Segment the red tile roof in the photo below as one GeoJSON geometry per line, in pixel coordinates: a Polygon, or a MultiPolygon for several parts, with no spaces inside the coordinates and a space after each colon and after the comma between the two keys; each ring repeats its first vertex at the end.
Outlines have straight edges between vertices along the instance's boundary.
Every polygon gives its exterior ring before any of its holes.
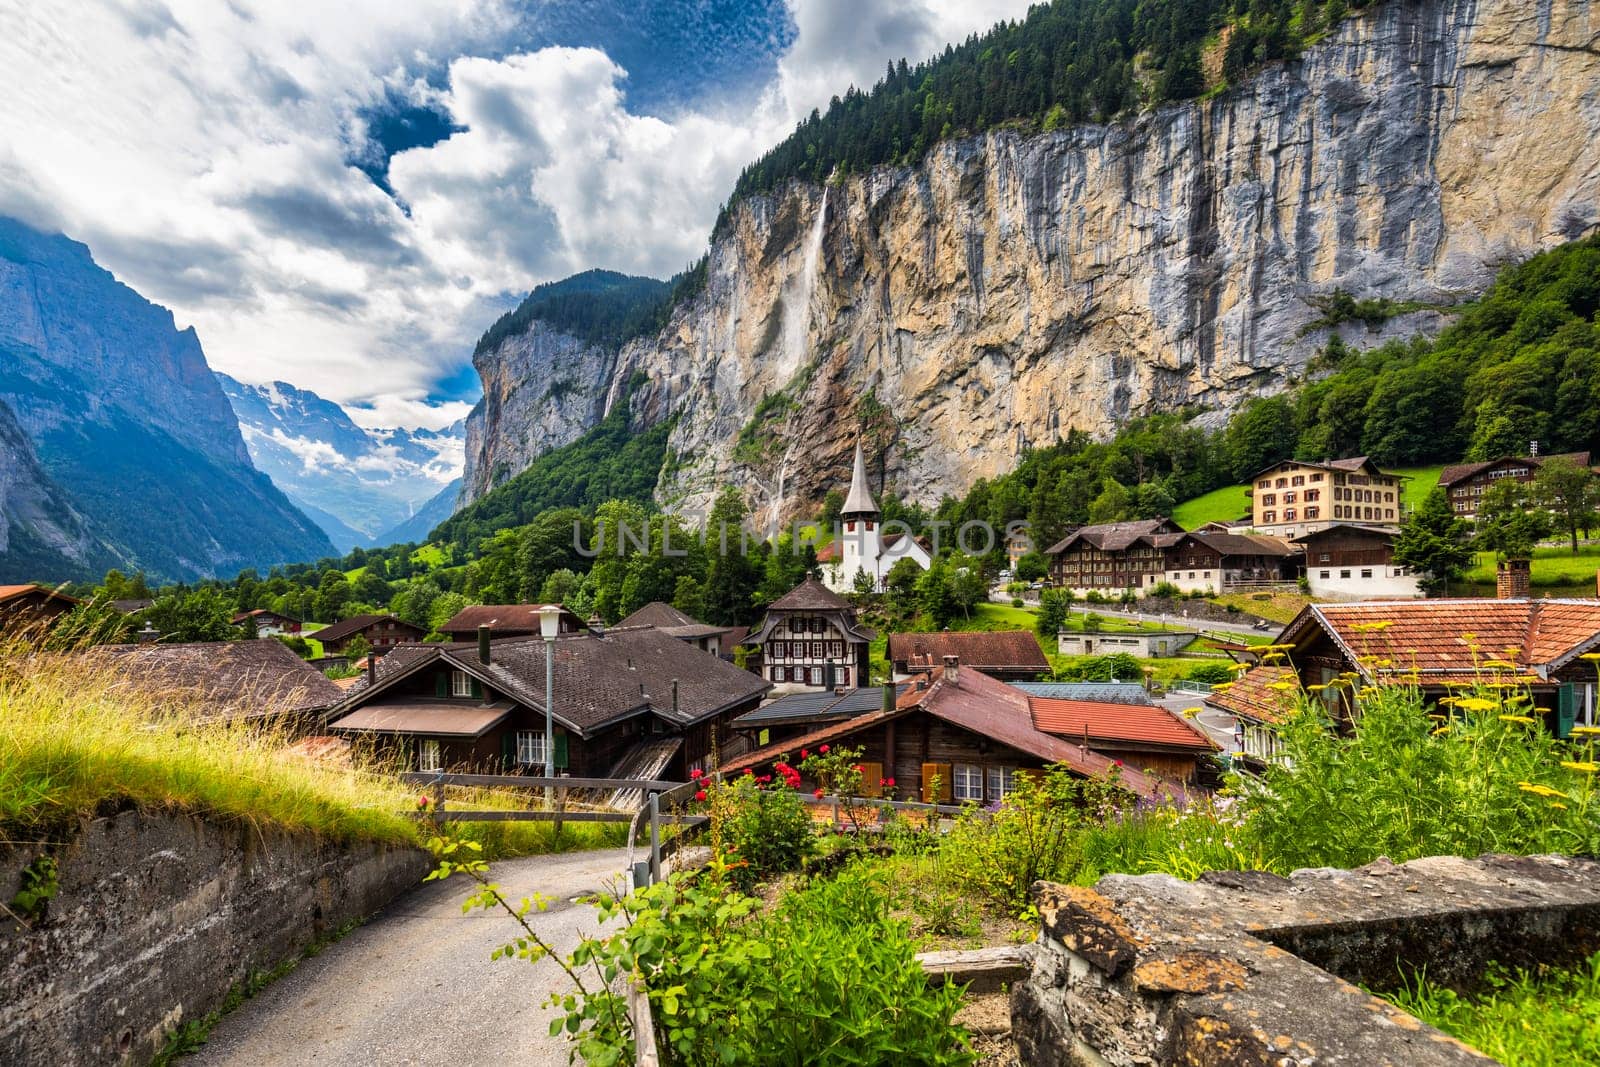
{"type": "Polygon", "coordinates": [[[996,669],[1050,670],[1050,664],[1033,633],[1023,630],[1010,631],[970,632],[904,633],[891,634],[888,640],[888,658],[895,663],[931,658],[931,664],[940,665],[944,656],[956,655],[963,666],[970,666],[977,670],[996,669]]]}
{"type": "Polygon", "coordinates": [[[1600,600],[1444,599],[1436,600],[1309,605],[1285,631],[1283,641],[1302,645],[1320,627],[1364,673],[1372,677],[1387,675],[1470,675],[1482,670],[1483,661],[1499,659],[1538,671],[1553,670],[1600,643],[1600,600]]]}
{"type": "Polygon", "coordinates": [[[956,683],[947,682],[942,671],[934,673],[925,688],[908,687],[900,696],[893,711],[880,710],[810,732],[805,735],[765,747],[728,762],[720,769],[730,774],[773,761],[783,755],[840,739],[919,709],[936,718],[1049,763],[1062,764],[1081,776],[1105,780],[1115,776],[1122,785],[1141,797],[1173,796],[1182,793],[1168,784],[1082,746],[1048,734],[1035,727],[1025,693],[975,670],[960,671],[956,683]]]}
{"type": "Polygon", "coordinates": [[[72,604],[78,604],[82,601],[53,589],[32,583],[13,585],[0,585],[0,604],[5,602],[29,594],[39,594],[48,599],[60,600],[72,604]]]}
{"type": "Polygon", "coordinates": [[[1160,706],[1030,697],[1029,704],[1034,723],[1042,731],[1075,740],[1084,738],[1090,746],[1098,742],[1125,745],[1158,745],[1210,751],[1217,748],[1209,737],[1180,717],[1160,706]]]}
{"type": "Polygon", "coordinates": [[[1280,664],[1256,666],[1225,687],[1215,689],[1204,697],[1204,703],[1235,715],[1261,722],[1272,724],[1281,723],[1295,707],[1299,682],[1293,670],[1280,664]],[[1288,684],[1288,689],[1276,689],[1272,686],[1288,684]]]}

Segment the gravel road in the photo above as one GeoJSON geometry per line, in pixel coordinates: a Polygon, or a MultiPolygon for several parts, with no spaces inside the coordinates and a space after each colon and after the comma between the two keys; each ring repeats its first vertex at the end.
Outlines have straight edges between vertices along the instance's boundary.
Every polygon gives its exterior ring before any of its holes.
{"type": "MultiPolygon", "coordinates": [[[[490,961],[489,953],[515,936],[517,925],[503,913],[460,912],[473,885],[459,876],[448,883],[428,883],[395,901],[382,913],[263,991],[217,1025],[207,1045],[184,1064],[254,1067],[261,1065],[506,1065],[566,1067],[566,1042],[547,1036],[551,1014],[542,1003],[566,979],[554,962],[490,961]]],[[[493,876],[513,902],[536,891],[559,899],[536,921],[541,934],[564,953],[576,945],[580,933],[597,930],[593,910],[570,899],[605,888],[623,869],[627,850],[611,849],[504,861],[493,865],[493,876]]]]}

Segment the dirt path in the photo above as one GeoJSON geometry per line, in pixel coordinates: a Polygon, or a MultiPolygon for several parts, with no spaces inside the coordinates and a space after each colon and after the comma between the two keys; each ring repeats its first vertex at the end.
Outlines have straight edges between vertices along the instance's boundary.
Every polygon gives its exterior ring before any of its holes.
{"type": "MultiPolygon", "coordinates": [[[[240,1067],[274,1064],[360,1065],[515,1064],[525,1067],[565,1067],[568,1061],[565,1041],[547,1036],[551,1014],[542,1003],[565,979],[554,962],[490,961],[489,952],[511,939],[518,929],[504,913],[460,912],[471,885],[459,877],[448,883],[428,883],[396,901],[377,917],[281,979],[218,1024],[206,1046],[183,1064],[240,1067]]],[[[612,849],[505,861],[494,866],[493,875],[512,901],[536,891],[558,899],[537,921],[540,933],[564,953],[576,945],[580,932],[595,932],[594,911],[570,898],[602,889],[622,872],[626,850],[612,849]]]]}

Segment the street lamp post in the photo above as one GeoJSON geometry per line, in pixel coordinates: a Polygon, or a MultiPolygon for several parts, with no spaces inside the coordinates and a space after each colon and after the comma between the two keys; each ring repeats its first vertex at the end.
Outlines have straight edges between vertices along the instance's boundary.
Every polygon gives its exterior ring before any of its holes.
{"type": "MultiPolygon", "coordinates": [[[[541,634],[546,642],[546,699],[545,704],[546,716],[544,747],[545,761],[545,778],[554,778],[553,717],[553,667],[555,651],[555,642],[559,627],[561,606],[548,604],[540,607],[539,612],[541,634]]],[[[547,800],[554,791],[547,785],[547,800]]]]}

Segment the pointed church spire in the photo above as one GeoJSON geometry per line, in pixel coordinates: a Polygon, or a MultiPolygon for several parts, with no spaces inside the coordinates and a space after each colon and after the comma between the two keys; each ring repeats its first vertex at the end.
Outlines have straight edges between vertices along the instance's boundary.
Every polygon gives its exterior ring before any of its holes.
{"type": "Polygon", "coordinates": [[[879,511],[868,490],[863,451],[858,438],[855,449],[852,479],[848,494],[840,513],[841,517],[862,516],[877,516],[879,511]]]}

